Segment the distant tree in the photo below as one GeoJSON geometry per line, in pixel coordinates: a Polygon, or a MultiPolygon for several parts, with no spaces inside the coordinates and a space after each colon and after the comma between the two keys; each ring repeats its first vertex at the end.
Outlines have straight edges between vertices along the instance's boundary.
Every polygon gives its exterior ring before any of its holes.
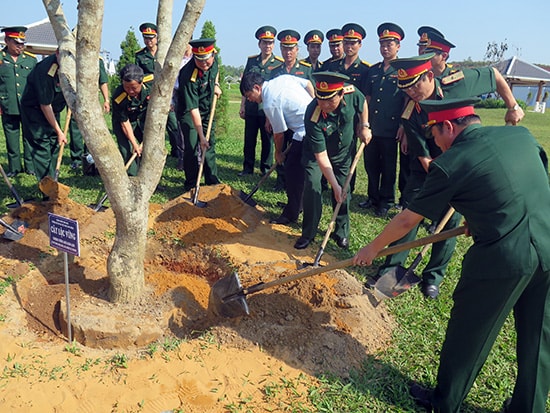
{"type": "MultiPolygon", "coordinates": [[[[218,101],[215,114],[216,126],[216,135],[222,137],[228,130],[228,86],[226,80],[225,66],[223,66],[220,52],[220,48],[216,44],[216,49],[218,53],[219,77],[220,88],[222,89],[222,94],[218,101]]],[[[216,38],[216,30],[214,24],[210,21],[205,21],[201,33],[201,38],[216,38]]]]}
{"type": "Polygon", "coordinates": [[[125,66],[130,63],[135,63],[135,53],[141,48],[133,28],[131,26],[126,35],[125,39],[121,42],[120,46],[121,50],[121,55],[117,64],[116,69],[118,73],[125,66]]]}
{"type": "Polygon", "coordinates": [[[489,42],[487,46],[486,52],[484,56],[485,60],[489,63],[497,63],[503,60],[504,55],[509,48],[508,44],[506,39],[498,45],[497,42],[489,42]]]}

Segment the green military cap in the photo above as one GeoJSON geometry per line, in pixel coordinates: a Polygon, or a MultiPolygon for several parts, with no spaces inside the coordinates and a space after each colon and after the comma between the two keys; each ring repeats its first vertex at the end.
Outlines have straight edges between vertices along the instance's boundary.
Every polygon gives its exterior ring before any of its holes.
{"type": "Polygon", "coordinates": [[[434,53],[430,53],[408,58],[401,58],[390,61],[391,66],[397,70],[398,80],[398,88],[407,88],[415,84],[419,80],[422,75],[432,69],[431,59],[434,55],[434,53]]]}
{"type": "Polygon", "coordinates": [[[200,39],[191,40],[189,43],[192,49],[192,52],[195,58],[199,60],[205,60],[211,57],[215,52],[215,38],[202,38],[200,39]]]}
{"type": "Polygon", "coordinates": [[[324,41],[324,37],[323,33],[319,30],[314,29],[306,33],[306,34],[304,38],[304,43],[307,45],[311,43],[316,43],[320,44],[324,41]]]}
{"type": "Polygon", "coordinates": [[[140,33],[141,32],[143,36],[144,37],[156,37],[157,35],[157,27],[154,23],[144,23],[139,26],[140,33]]]}
{"type": "Polygon", "coordinates": [[[419,42],[418,40],[417,46],[425,46],[427,43],[429,37],[429,33],[435,33],[443,37],[445,36],[438,30],[430,26],[422,26],[418,28],[417,32],[420,37],[419,42]]]}
{"type": "Polygon", "coordinates": [[[433,32],[427,32],[428,37],[427,42],[425,45],[425,52],[444,52],[449,53],[451,48],[455,48],[455,45],[448,41],[441,35],[437,33],[433,32]]]}
{"type": "Polygon", "coordinates": [[[329,44],[332,43],[339,43],[343,41],[343,37],[341,29],[331,29],[326,33],[326,37],[329,42],[329,44]]]}
{"type": "Polygon", "coordinates": [[[277,37],[283,47],[293,47],[297,45],[299,40],[301,39],[300,35],[297,31],[289,29],[280,32],[277,37]]]}
{"type": "MultiPolygon", "coordinates": [[[[469,97],[465,98],[461,98],[445,99],[441,100],[431,99],[420,101],[419,103],[422,108],[428,115],[428,120],[427,127],[432,126],[437,123],[447,120],[449,121],[471,115],[475,115],[474,105],[482,100],[477,97],[469,97]]],[[[431,136],[430,132],[427,136],[431,136]]]]}
{"type": "Polygon", "coordinates": [[[2,28],[2,32],[4,32],[5,36],[5,38],[10,38],[16,41],[17,43],[24,44],[26,40],[26,35],[27,27],[23,26],[14,26],[12,27],[6,27],[2,28]]]}
{"type": "Polygon", "coordinates": [[[344,40],[357,40],[361,41],[366,38],[366,31],[363,27],[358,24],[354,23],[348,23],[343,26],[341,30],[344,40]]]}
{"type": "Polygon", "coordinates": [[[314,78],[315,82],[315,96],[319,99],[323,100],[331,98],[344,88],[344,82],[349,81],[349,77],[341,73],[326,71],[321,72],[316,72],[312,73],[312,77],[314,78]]]}
{"type": "Polygon", "coordinates": [[[255,36],[258,40],[274,40],[276,33],[277,35],[277,31],[274,27],[270,26],[262,26],[256,31],[255,36]]]}
{"type": "Polygon", "coordinates": [[[379,37],[379,41],[386,40],[394,40],[394,39],[399,41],[403,40],[405,36],[404,32],[402,28],[396,24],[388,22],[379,25],[377,29],[377,33],[379,37]]]}

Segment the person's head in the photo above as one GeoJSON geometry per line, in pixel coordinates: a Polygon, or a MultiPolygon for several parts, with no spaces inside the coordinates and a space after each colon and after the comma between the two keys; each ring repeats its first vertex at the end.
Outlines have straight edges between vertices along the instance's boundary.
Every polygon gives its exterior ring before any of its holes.
{"type": "Polygon", "coordinates": [[[434,75],[432,68],[431,59],[434,54],[426,54],[409,58],[397,59],[390,61],[391,66],[397,70],[398,80],[397,86],[402,90],[412,99],[417,102],[430,98],[433,94],[435,90],[434,75]]]}
{"type": "Polygon", "coordinates": [[[475,112],[474,105],[481,100],[476,97],[436,100],[431,100],[420,102],[422,109],[428,113],[428,122],[426,126],[426,137],[430,138],[434,138],[437,145],[443,152],[449,149],[458,135],[469,125],[475,123],[480,123],[480,118],[475,112]]]}
{"type": "Polygon", "coordinates": [[[314,88],[318,106],[320,107],[323,112],[328,113],[334,112],[339,107],[344,95],[344,82],[349,81],[349,77],[341,73],[326,71],[321,72],[314,72],[312,75],[315,82],[314,88]]]}
{"type": "Polygon", "coordinates": [[[429,26],[422,26],[418,28],[417,32],[419,36],[419,40],[417,44],[418,48],[418,55],[424,54],[423,53],[425,48],[428,42],[429,37],[429,33],[435,33],[441,35],[439,36],[444,36],[441,32],[434,28],[429,26]]]}
{"type": "Polygon", "coordinates": [[[142,34],[144,43],[147,49],[151,50],[156,48],[157,44],[157,35],[158,30],[156,25],[152,23],[144,23],[139,26],[139,29],[142,34]]]}
{"type": "Polygon", "coordinates": [[[344,57],[343,42],[343,37],[341,29],[331,29],[326,33],[326,37],[329,43],[329,50],[333,59],[335,60],[340,59],[344,57]]]}
{"type": "Polygon", "coordinates": [[[260,48],[262,56],[265,57],[272,55],[273,51],[275,34],[277,34],[277,30],[271,26],[262,26],[256,31],[255,36],[258,40],[258,47],[260,48]]]}
{"type": "Polygon", "coordinates": [[[131,97],[137,97],[141,92],[143,86],[143,82],[144,74],[143,69],[137,65],[133,64],[128,64],[122,68],[120,72],[120,76],[123,88],[126,93],[131,97]]]}
{"type": "Polygon", "coordinates": [[[312,30],[305,34],[304,41],[306,45],[309,56],[312,61],[317,61],[320,55],[322,42],[324,41],[324,37],[323,33],[319,30],[312,30]]]}
{"type": "Polygon", "coordinates": [[[8,50],[8,53],[12,56],[18,56],[22,54],[25,48],[26,34],[27,28],[23,26],[16,26],[12,27],[6,27],[2,29],[5,37],[4,40],[8,50]]]}
{"type": "Polygon", "coordinates": [[[241,95],[251,102],[261,103],[262,99],[262,86],[264,82],[263,77],[259,73],[255,72],[248,72],[242,76],[240,84],[240,89],[241,95]]]}
{"type": "Polygon", "coordinates": [[[342,27],[341,31],[343,36],[343,45],[344,53],[347,57],[354,58],[358,56],[360,48],[361,48],[363,39],[367,38],[366,37],[366,32],[364,28],[358,24],[352,23],[348,23],[342,27]]]}
{"type": "Polygon", "coordinates": [[[403,29],[399,26],[393,23],[383,23],[377,27],[377,33],[379,37],[380,53],[384,61],[388,62],[396,58],[400,47],[400,42],[405,36],[403,29]]]}
{"type": "Polygon", "coordinates": [[[215,46],[215,39],[211,38],[202,38],[200,39],[192,40],[188,43],[191,45],[195,64],[198,68],[204,72],[208,71],[212,66],[214,62],[215,58],[216,51],[215,46]]]}
{"type": "Polygon", "coordinates": [[[427,36],[428,36],[426,44],[423,53],[433,53],[434,55],[432,59],[432,66],[440,73],[436,73],[437,75],[441,74],[440,72],[445,68],[447,61],[449,57],[450,50],[456,46],[448,41],[441,35],[437,33],[433,32],[428,32],[427,36]]]}
{"type": "Polygon", "coordinates": [[[292,64],[297,60],[298,52],[298,42],[300,39],[300,34],[294,30],[288,29],[280,32],[277,36],[277,38],[280,42],[281,55],[287,65],[292,64]]]}

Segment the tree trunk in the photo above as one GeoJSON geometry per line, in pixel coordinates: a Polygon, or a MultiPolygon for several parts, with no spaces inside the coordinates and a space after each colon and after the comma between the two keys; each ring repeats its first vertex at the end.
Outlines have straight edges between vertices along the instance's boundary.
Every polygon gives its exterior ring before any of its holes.
{"type": "MultiPolygon", "coordinates": [[[[204,6],[206,0],[187,0],[185,11],[170,46],[156,68],[154,88],[149,102],[143,140],[143,150],[138,177],[128,177],[122,157],[107,127],[98,98],[98,84],[99,70],[98,65],[104,6],[103,0],[78,0],[78,32],[75,36],[69,29],[59,0],[43,0],[44,4],[60,46],[60,81],[65,98],[77,121],[88,148],[93,157],[106,189],[116,220],[116,232],[115,241],[107,262],[107,271],[110,281],[109,297],[112,302],[134,302],[144,290],[144,262],[148,221],[149,201],[161,177],[166,157],[164,139],[166,122],[171,100],[173,87],[185,49],[204,6]]],[[[172,12],[173,0],[159,0],[159,21],[165,25],[172,12]]],[[[168,44],[170,29],[163,26],[163,47],[168,44]]]]}

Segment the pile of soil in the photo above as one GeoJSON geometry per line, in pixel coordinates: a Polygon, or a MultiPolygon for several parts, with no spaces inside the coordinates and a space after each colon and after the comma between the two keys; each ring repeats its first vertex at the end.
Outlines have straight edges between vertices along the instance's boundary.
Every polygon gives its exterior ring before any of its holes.
{"type": "MultiPolygon", "coordinates": [[[[383,303],[377,306],[358,281],[344,270],[334,270],[246,296],[251,315],[237,318],[222,318],[208,309],[211,285],[236,270],[244,287],[298,273],[300,264],[314,261],[317,245],[299,252],[292,247],[296,236],[285,226],[270,224],[260,207],[253,208],[240,200],[238,192],[223,184],[201,188],[201,200],[208,202],[206,209],[194,206],[185,194],[163,205],[151,205],[145,263],[146,291],[137,303],[118,306],[107,301],[108,284],[106,261],[114,239],[115,221],[111,210],[96,212],[67,198],[70,189],[60,184],[47,182],[43,191],[51,196],[49,202],[29,203],[13,212],[13,216],[27,222],[29,227],[20,241],[0,240],[0,274],[18,280],[14,288],[3,295],[0,311],[6,318],[0,325],[0,363],[5,363],[0,381],[0,411],[161,411],[180,408],[190,412],[224,411],[233,403],[245,403],[255,411],[272,411],[282,407],[286,397],[270,398],[263,389],[270,383],[297,380],[292,398],[305,398],[305,388],[313,382],[316,374],[325,373],[346,377],[351,369],[359,367],[364,359],[387,345],[393,328],[393,322],[383,303]],[[64,260],[62,254],[48,245],[48,212],[77,220],[79,225],[81,254],[69,260],[71,325],[74,338],[81,343],[76,352],[66,352],[67,339],[64,260]],[[175,339],[182,340],[178,349],[160,354],[152,349],[165,348],[175,339]],[[124,367],[114,361],[121,358],[126,361],[124,367]]],[[[324,254],[323,260],[334,262],[334,258],[324,254]]]]}

